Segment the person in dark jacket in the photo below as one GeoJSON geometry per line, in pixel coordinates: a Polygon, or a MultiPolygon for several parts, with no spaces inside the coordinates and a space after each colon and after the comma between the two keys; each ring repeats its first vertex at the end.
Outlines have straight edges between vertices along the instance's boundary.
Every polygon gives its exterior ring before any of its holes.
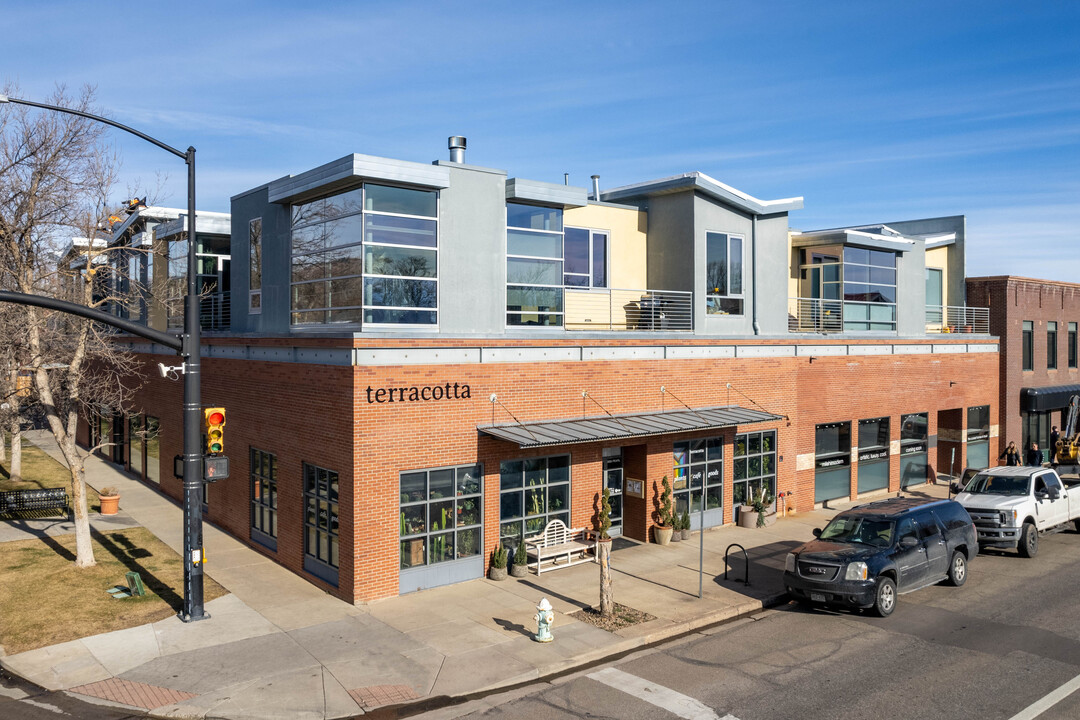
{"type": "Polygon", "coordinates": [[[1049,441],[1050,439],[1050,444],[1048,448],[1049,457],[1051,464],[1055,462],[1057,447],[1060,436],[1057,426],[1052,426],[1049,441]]]}
{"type": "Polygon", "coordinates": [[[999,457],[999,460],[1005,459],[1007,466],[1017,466],[1021,465],[1021,459],[1019,451],[1014,441],[1010,441],[1005,449],[999,457]]]}
{"type": "Polygon", "coordinates": [[[1037,442],[1032,442],[1030,448],[1027,453],[1026,460],[1026,466],[1041,466],[1043,463],[1043,454],[1041,450],[1039,450],[1037,442]]]}

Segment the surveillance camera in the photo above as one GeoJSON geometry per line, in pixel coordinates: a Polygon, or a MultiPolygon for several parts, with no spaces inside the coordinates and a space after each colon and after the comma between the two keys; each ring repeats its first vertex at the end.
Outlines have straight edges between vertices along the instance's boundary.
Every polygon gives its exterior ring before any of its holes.
{"type": "Polygon", "coordinates": [[[167,378],[170,371],[170,368],[163,363],[158,363],[159,372],[162,378],[167,378]]]}

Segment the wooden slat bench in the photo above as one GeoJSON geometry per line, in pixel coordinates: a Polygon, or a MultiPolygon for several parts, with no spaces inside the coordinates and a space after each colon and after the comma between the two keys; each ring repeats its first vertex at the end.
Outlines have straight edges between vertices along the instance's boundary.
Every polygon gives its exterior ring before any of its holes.
{"type": "Polygon", "coordinates": [[[587,554],[591,551],[595,552],[596,541],[592,536],[592,532],[583,528],[569,528],[560,520],[551,520],[541,533],[525,539],[526,552],[530,559],[535,558],[535,570],[538,575],[545,571],[567,567],[585,562],[595,562],[595,557],[587,554]],[[545,565],[546,560],[551,562],[545,565]]]}
{"type": "Polygon", "coordinates": [[[25,515],[36,516],[45,511],[59,511],[66,516],[68,512],[68,496],[65,488],[49,488],[47,489],[29,489],[0,492],[0,516],[17,515],[25,515]]]}

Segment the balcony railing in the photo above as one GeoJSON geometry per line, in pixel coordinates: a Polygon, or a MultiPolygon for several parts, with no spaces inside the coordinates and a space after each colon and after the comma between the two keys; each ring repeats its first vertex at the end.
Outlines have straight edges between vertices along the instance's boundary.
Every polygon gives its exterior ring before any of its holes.
{"type": "Polygon", "coordinates": [[[811,298],[789,298],[788,311],[788,332],[823,333],[838,333],[843,332],[843,301],[811,298]]]}
{"type": "Polygon", "coordinates": [[[231,292],[206,293],[200,297],[200,325],[203,330],[228,330],[230,326],[231,292]]]}
{"type": "Polygon", "coordinates": [[[566,287],[564,291],[564,326],[566,330],[691,332],[693,328],[693,293],[685,291],[614,289],[586,289],[566,287]]]}
{"type": "Polygon", "coordinates": [[[989,308],[958,306],[926,306],[926,333],[966,333],[989,334],[989,308]]]}

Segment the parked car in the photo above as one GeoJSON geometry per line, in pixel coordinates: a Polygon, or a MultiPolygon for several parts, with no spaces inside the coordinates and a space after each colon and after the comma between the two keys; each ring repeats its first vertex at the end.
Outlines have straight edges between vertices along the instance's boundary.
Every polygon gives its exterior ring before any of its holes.
{"type": "Polygon", "coordinates": [[[957,587],[966,581],[968,564],[978,553],[976,530],[966,510],[954,500],[928,500],[917,498],[891,498],[853,508],[838,514],[822,529],[815,529],[816,540],[806,543],[786,556],[784,580],[788,593],[799,602],[872,609],[884,618],[894,612],[897,596],[945,580],[957,587]]]}
{"type": "Polygon", "coordinates": [[[977,472],[958,494],[955,499],[967,509],[975,524],[979,544],[984,547],[1016,548],[1021,556],[1031,558],[1038,552],[1039,535],[1066,529],[1073,523],[1080,532],[1080,488],[1074,483],[1070,488],[1053,469],[1041,467],[1023,467],[1014,466],[991,468],[977,472]]]}

